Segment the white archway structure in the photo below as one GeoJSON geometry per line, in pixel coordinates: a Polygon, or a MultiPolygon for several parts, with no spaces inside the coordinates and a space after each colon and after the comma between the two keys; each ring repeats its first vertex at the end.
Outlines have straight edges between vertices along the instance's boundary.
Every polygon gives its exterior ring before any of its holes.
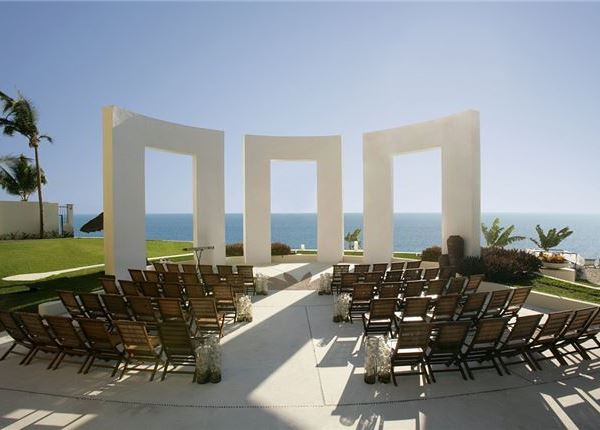
{"type": "Polygon", "coordinates": [[[271,160],[317,161],[317,235],[318,261],[332,263],[341,261],[343,256],[343,218],[342,195],[342,153],[341,136],[286,137],[246,135],[244,145],[244,253],[246,262],[250,264],[262,264],[271,262],[271,226],[270,219],[271,197],[271,160]]]}
{"type": "Polygon", "coordinates": [[[193,156],[193,240],[195,245],[213,245],[215,250],[203,253],[203,263],[222,264],[225,260],[224,189],[224,135],[222,131],[191,127],[167,122],[139,115],[114,106],[103,107],[104,230],[105,272],[120,278],[128,278],[127,268],[144,268],[146,263],[145,222],[145,149],[150,148],[193,156]]]}
{"type": "Polygon", "coordinates": [[[395,155],[437,148],[441,148],[442,158],[442,251],[447,252],[446,239],[451,235],[461,235],[465,241],[465,255],[480,255],[480,151],[479,112],[471,110],[431,121],[409,125],[397,128],[367,133],[363,135],[364,188],[364,222],[365,262],[389,261],[393,251],[393,159],[395,155]]]}

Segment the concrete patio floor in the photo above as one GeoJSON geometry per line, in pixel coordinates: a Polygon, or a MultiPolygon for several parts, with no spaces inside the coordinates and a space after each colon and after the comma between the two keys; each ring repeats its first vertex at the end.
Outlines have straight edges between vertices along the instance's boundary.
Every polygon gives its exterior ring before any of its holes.
{"type": "MultiPolygon", "coordinates": [[[[290,264],[265,267],[257,270],[274,277],[270,296],[255,297],[254,322],[230,325],[223,340],[222,383],[201,385],[192,383],[191,375],[169,374],[164,382],[148,382],[148,372],[128,373],[121,381],[111,377],[107,369],[93,367],[88,375],[77,375],[77,364],[65,362],[57,371],[46,371],[47,360],[35,359],[28,367],[18,366],[19,357],[12,354],[0,364],[0,428],[12,429],[31,428],[197,428],[308,429],[341,428],[375,429],[388,428],[528,428],[600,428],[600,351],[593,351],[592,361],[573,360],[571,366],[559,368],[553,361],[545,360],[542,372],[531,372],[523,365],[512,366],[512,375],[498,376],[495,371],[484,370],[476,372],[474,381],[463,381],[458,372],[439,374],[438,383],[427,385],[417,376],[400,377],[398,385],[377,383],[371,386],[363,382],[364,351],[361,347],[361,324],[332,323],[333,296],[319,296],[312,290],[319,273],[327,266],[314,264],[290,264]]],[[[0,339],[0,354],[9,346],[8,337],[0,339]]]]}

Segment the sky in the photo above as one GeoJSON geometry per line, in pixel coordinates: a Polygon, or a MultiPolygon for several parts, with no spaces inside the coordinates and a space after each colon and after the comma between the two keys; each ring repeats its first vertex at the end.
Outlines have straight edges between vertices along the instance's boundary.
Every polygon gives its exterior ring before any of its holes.
{"type": "MultiPolygon", "coordinates": [[[[48,183],[44,189],[46,201],[75,204],[75,212],[90,214],[102,211],[102,163],[101,106],[116,105],[145,115],[179,123],[225,131],[225,187],[227,212],[242,212],[242,144],[244,134],[303,135],[343,135],[343,195],[345,212],[362,212],[362,133],[428,120],[469,109],[481,111],[481,184],[482,212],[600,213],[600,3],[380,3],[314,3],[292,4],[262,3],[0,3],[3,37],[0,61],[0,89],[13,95],[19,90],[35,102],[40,114],[40,129],[54,138],[54,144],[42,147],[41,156],[48,183]]],[[[440,152],[435,151],[399,156],[394,162],[395,210],[405,212],[439,212],[441,195],[440,152]]],[[[191,212],[191,160],[185,156],[146,151],[146,212],[151,213],[191,212]]],[[[316,167],[310,162],[272,162],[272,212],[314,212],[316,208],[316,167]]],[[[0,136],[0,154],[31,153],[23,139],[0,136]]],[[[1,200],[15,198],[0,191],[1,200]]]]}

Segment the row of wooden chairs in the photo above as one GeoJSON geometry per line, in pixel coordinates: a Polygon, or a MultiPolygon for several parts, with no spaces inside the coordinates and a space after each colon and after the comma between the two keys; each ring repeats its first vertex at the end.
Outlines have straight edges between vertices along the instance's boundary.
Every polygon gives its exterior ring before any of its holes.
{"type": "MultiPolygon", "coordinates": [[[[39,352],[50,354],[51,359],[47,369],[57,369],[66,356],[76,356],[84,359],[77,373],[87,374],[96,360],[112,361],[112,377],[116,374],[123,362],[120,379],[134,363],[145,362],[153,364],[150,380],[153,380],[159,366],[163,365],[162,381],[171,367],[172,372],[179,366],[196,366],[194,341],[187,324],[181,320],[159,322],[157,335],[149,334],[145,322],[115,320],[113,330],[103,321],[95,319],[54,316],[43,316],[33,313],[10,313],[6,311],[0,311],[0,324],[14,340],[13,344],[0,360],[4,360],[10,352],[25,356],[19,364],[29,365],[39,352]],[[25,353],[14,350],[18,345],[26,349],[25,353]]],[[[194,382],[197,375],[194,369],[194,382]]]]}
{"type": "Polygon", "coordinates": [[[172,263],[153,262],[153,266],[156,272],[160,274],[161,276],[167,273],[199,273],[203,275],[206,274],[217,274],[224,278],[228,275],[239,274],[245,277],[252,278],[253,276],[253,265],[239,265],[235,266],[229,265],[216,265],[216,273],[212,265],[196,265],[172,263]]]}
{"type": "Polygon", "coordinates": [[[227,317],[234,320],[237,316],[233,298],[226,290],[223,295],[218,294],[212,297],[191,298],[185,303],[176,298],[158,298],[142,296],[127,296],[108,294],[82,293],[76,294],[70,291],[58,291],[59,298],[71,317],[97,319],[105,321],[112,327],[114,321],[125,320],[144,322],[150,327],[156,327],[159,323],[174,320],[195,323],[196,327],[195,332],[210,331],[217,327],[222,335],[223,321],[227,317]]]}
{"type": "Polygon", "coordinates": [[[403,323],[399,328],[397,339],[389,341],[393,347],[392,360],[392,380],[397,385],[396,376],[408,374],[422,374],[428,383],[436,382],[435,371],[459,371],[464,379],[474,379],[473,371],[483,369],[494,368],[500,376],[503,370],[510,375],[509,365],[526,362],[532,370],[541,370],[540,360],[548,358],[542,354],[548,350],[561,365],[568,365],[563,356],[575,353],[579,354],[583,360],[590,360],[588,351],[599,348],[600,314],[597,306],[574,311],[556,312],[545,315],[545,321],[540,324],[544,315],[538,314],[517,317],[514,324],[509,324],[509,318],[496,318],[480,320],[475,327],[474,333],[470,330],[471,324],[467,321],[403,323]],[[416,372],[396,372],[395,367],[408,366],[419,369],[416,372]],[[597,345],[588,347],[583,344],[591,340],[597,345]],[[444,364],[443,368],[434,370],[434,366],[444,364]],[[513,357],[521,358],[517,361],[510,361],[513,357]],[[492,365],[481,365],[488,362],[492,365]],[[475,368],[472,363],[478,363],[475,368]]]}
{"type": "Polygon", "coordinates": [[[455,294],[441,296],[436,299],[429,297],[408,297],[403,299],[383,297],[369,299],[365,295],[357,304],[353,295],[350,310],[351,321],[356,318],[362,318],[365,335],[376,334],[386,334],[393,335],[393,325],[397,332],[402,323],[413,322],[433,322],[457,320],[462,321],[469,321],[472,325],[483,319],[503,317],[512,318],[516,316],[526,301],[531,291],[531,287],[525,287],[494,291],[489,293],[475,293],[467,296],[465,300],[461,300],[462,296],[455,294]]]}
{"type": "Polygon", "coordinates": [[[362,286],[360,289],[362,295],[367,294],[369,287],[385,297],[410,297],[429,296],[433,298],[447,294],[458,294],[464,296],[476,293],[483,279],[481,276],[472,276],[470,277],[455,277],[448,279],[441,279],[410,281],[357,282],[345,284],[340,288],[341,292],[354,295],[356,286],[362,286]]]}
{"type": "MultiPolygon", "coordinates": [[[[233,273],[222,276],[214,273],[209,274],[185,273],[166,272],[162,274],[158,272],[145,270],[129,269],[131,281],[123,280],[118,281],[120,286],[124,283],[132,282],[141,285],[145,283],[155,284],[160,288],[166,285],[177,286],[175,285],[192,286],[202,286],[206,291],[210,292],[213,286],[222,285],[229,285],[233,287],[239,287],[243,289],[245,293],[255,294],[255,282],[251,271],[250,275],[238,273],[233,273]]],[[[102,280],[103,284],[113,284],[116,288],[116,281],[108,278],[102,280]]]]}
{"type": "MultiPolygon", "coordinates": [[[[364,264],[356,264],[352,266],[352,272],[359,273],[363,273],[371,271],[376,272],[384,272],[388,270],[395,270],[416,269],[421,267],[421,260],[416,260],[414,261],[384,263],[364,264]]],[[[342,273],[346,273],[350,272],[350,264],[337,264],[333,266],[333,275],[335,276],[342,273]]]]}
{"type": "MultiPolygon", "coordinates": [[[[441,279],[449,279],[453,278],[453,273],[444,271],[443,269],[435,268],[429,268],[425,269],[414,269],[383,271],[361,272],[350,272],[342,273],[337,277],[332,278],[332,289],[339,294],[345,292],[346,289],[357,282],[365,282],[369,283],[373,282],[377,284],[391,282],[431,281],[441,279]]],[[[465,281],[464,276],[458,279],[465,281]]]]}

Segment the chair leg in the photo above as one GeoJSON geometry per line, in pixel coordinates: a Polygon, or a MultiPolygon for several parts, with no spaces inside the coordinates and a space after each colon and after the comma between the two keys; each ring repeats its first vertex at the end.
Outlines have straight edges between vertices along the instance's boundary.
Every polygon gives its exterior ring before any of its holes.
{"type": "Polygon", "coordinates": [[[118,379],[122,379],[127,370],[128,365],[130,361],[130,357],[127,357],[126,362],[125,360],[124,366],[120,375],[118,379]]]}
{"type": "Polygon", "coordinates": [[[503,374],[494,357],[490,357],[490,361],[491,361],[494,367],[499,375],[499,376],[503,376],[503,374]]]}
{"type": "Polygon", "coordinates": [[[425,380],[427,384],[431,384],[431,379],[430,381],[429,375],[427,371],[427,367],[425,363],[424,362],[420,362],[422,363],[419,363],[420,372],[424,377],[425,380]]]}
{"type": "Polygon", "coordinates": [[[564,366],[567,366],[568,364],[564,358],[563,359],[561,352],[555,347],[553,346],[549,348],[549,349],[560,364],[564,366]]]}
{"type": "Polygon", "coordinates": [[[24,365],[29,365],[35,357],[39,351],[40,349],[37,347],[35,347],[32,354],[31,353],[25,362],[24,365]]]}
{"type": "Polygon", "coordinates": [[[56,370],[59,366],[61,362],[62,362],[66,355],[66,353],[65,352],[61,352],[58,356],[52,368],[52,370],[56,370]]]}
{"type": "Polygon", "coordinates": [[[155,375],[158,368],[160,362],[160,358],[157,358],[155,362],[155,364],[153,370],[151,374],[150,381],[153,381],[155,375]]]}
{"type": "Polygon", "coordinates": [[[572,345],[575,349],[581,356],[584,360],[588,360],[588,362],[591,358],[584,348],[576,341],[575,341],[571,343],[573,344],[572,345]]]}
{"type": "Polygon", "coordinates": [[[164,367],[161,378],[161,381],[165,381],[164,380],[168,371],[168,366],[169,362],[167,359],[164,364],[164,367]]]}
{"type": "Polygon", "coordinates": [[[90,353],[85,357],[84,361],[81,366],[78,370],[78,374],[79,374],[83,373],[84,369],[85,369],[88,362],[92,359],[93,355],[90,353]]]}
{"type": "Polygon", "coordinates": [[[57,359],[63,355],[63,353],[64,352],[60,351],[56,353],[56,354],[52,359],[50,363],[47,367],[47,369],[52,369],[57,359]]]}
{"type": "Polygon", "coordinates": [[[540,371],[543,370],[538,360],[535,358],[534,353],[535,352],[531,351],[529,352],[528,353],[529,357],[534,365],[535,368],[540,371]]]}
{"type": "Polygon", "coordinates": [[[28,365],[35,354],[37,354],[38,349],[37,347],[33,347],[29,352],[21,361],[19,364],[22,365],[28,365]]]}
{"type": "Polygon", "coordinates": [[[456,364],[460,372],[462,377],[464,381],[468,380],[468,378],[464,370],[461,362],[460,361],[456,361],[456,364]]]}
{"type": "MultiPolygon", "coordinates": [[[[95,361],[96,357],[96,356],[92,354],[83,372],[83,374],[87,374],[95,361]]],[[[116,371],[117,370],[114,370],[112,375],[110,376],[113,377],[116,371]]]]}
{"type": "Polygon", "coordinates": [[[18,343],[14,342],[13,343],[9,348],[2,356],[0,359],[0,361],[2,361],[7,357],[9,353],[11,353],[18,343]]]}
{"type": "Polygon", "coordinates": [[[469,379],[474,380],[474,377],[472,372],[467,362],[467,360],[463,360],[463,364],[466,371],[469,377],[469,379]]]}

